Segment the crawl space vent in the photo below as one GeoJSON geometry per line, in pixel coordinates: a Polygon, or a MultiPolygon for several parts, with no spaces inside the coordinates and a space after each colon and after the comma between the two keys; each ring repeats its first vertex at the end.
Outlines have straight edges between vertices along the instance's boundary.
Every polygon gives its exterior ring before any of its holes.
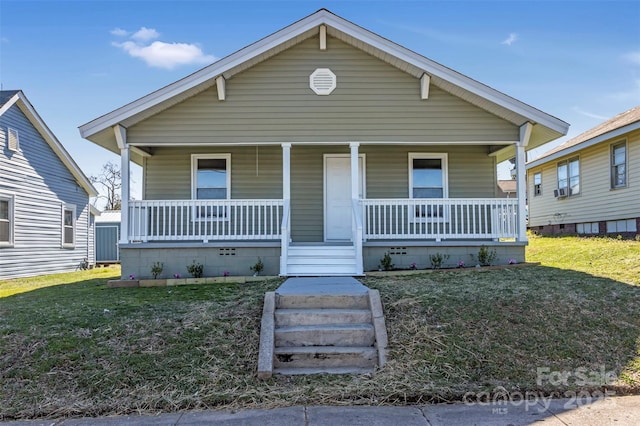
{"type": "Polygon", "coordinates": [[[317,68],[310,76],[310,88],[318,95],[327,95],[331,94],[336,87],[336,76],[330,69],[326,68],[317,68]]]}

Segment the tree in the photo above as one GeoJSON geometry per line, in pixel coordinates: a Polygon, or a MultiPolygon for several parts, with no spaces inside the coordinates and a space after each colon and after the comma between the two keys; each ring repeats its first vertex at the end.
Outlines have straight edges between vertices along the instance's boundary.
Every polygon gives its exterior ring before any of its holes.
{"type": "Polygon", "coordinates": [[[122,186],[121,172],[119,167],[113,162],[110,161],[103,165],[100,175],[90,177],[91,182],[100,186],[101,188],[100,194],[96,197],[96,201],[99,199],[105,199],[106,201],[105,210],[121,210],[121,199],[120,190],[122,186]]]}

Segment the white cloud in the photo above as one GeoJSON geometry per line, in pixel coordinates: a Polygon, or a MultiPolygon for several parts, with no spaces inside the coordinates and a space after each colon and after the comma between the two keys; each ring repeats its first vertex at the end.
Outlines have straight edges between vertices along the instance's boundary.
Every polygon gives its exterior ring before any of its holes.
{"type": "Polygon", "coordinates": [[[144,42],[156,39],[161,35],[154,29],[152,28],[141,27],[140,29],[131,36],[131,38],[140,42],[144,42]]]}
{"type": "Polygon", "coordinates": [[[576,113],[592,118],[600,120],[607,120],[611,117],[608,117],[589,112],[581,109],[582,108],[577,107],[573,107],[573,109],[576,113]]]}
{"type": "Polygon", "coordinates": [[[131,56],[144,60],[149,66],[168,69],[172,69],[179,65],[194,64],[201,64],[213,62],[215,57],[205,54],[197,45],[182,43],[168,43],[156,41],[149,45],[142,45],[132,41],[128,41],[121,43],[113,43],[113,45],[121,48],[131,56]]]}
{"type": "Polygon", "coordinates": [[[125,30],[118,27],[116,27],[110,31],[111,34],[115,36],[122,37],[126,36],[130,33],[129,32],[125,30]]]}
{"type": "Polygon", "coordinates": [[[508,46],[511,46],[514,42],[518,40],[518,35],[515,33],[510,33],[508,37],[508,38],[500,43],[508,46]]]}
{"type": "Polygon", "coordinates": [[[171,70],[177,66],[191,64],[205,64],[210,63],[216,60],[214,56],[205,54],[199,46],[195,44],[173,42],[169,43],[161,41],[150,41],[158,38],[160,34],[158,31],[152,28],[141,27],[138,31],[131,33],[119,28],[112,30],[110,34],[121,36],[130,34],[129,40],[122,42],[112,42],[113,46],[120,48],[132,57],[144,60],[149,66],[171,70]]]}
{"type": "Polygon", "coordinates": [[[640,51],[633,51],[635,52],[630,52],[624,55],[623,56],[624,59],[629,62],[633,63],[637,65],[640,65],[640,51]]]}

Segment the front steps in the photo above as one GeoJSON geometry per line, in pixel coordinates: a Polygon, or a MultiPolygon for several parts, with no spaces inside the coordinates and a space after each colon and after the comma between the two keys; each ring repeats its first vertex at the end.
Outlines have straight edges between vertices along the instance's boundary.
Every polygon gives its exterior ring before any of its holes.
{"type": "Polygon", "coordinates": [[[337,277],[297,278],[287,280],[275,293],[266,293],[263,313],[258,374],[262,378],[269,378],[273,373],[286,375],[327,373],[334,374],[372,373],[376,367],[384,364],[386,345],[386,333],[378,292],[367,288],[353,278],[337,277]]]}
{"type": "Polygon", "coordinates": [[[292,245],[288,247],[286,276],[351,276],[358,275],[359,271],[357,265],[355,247],[348,245],[292,245]]]}

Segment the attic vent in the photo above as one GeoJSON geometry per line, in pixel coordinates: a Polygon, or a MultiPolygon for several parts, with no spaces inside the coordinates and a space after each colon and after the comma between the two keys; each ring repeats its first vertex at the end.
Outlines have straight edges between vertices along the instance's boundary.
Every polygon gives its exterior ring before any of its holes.
{"type": "Polygon", "coordinates": [[[336,87],[337,83],[336,75],[328,68],[317,68],[310,76],[310,88],[318,95],[327,95],[331,94],[336,87]]]}
{"type": "Polygon", "coordinates": [[[8,141],[7,146],[8,150],[15,152],[19,150],[19,141],[18,130],[12,128],[8,128],[8,141]]]}

